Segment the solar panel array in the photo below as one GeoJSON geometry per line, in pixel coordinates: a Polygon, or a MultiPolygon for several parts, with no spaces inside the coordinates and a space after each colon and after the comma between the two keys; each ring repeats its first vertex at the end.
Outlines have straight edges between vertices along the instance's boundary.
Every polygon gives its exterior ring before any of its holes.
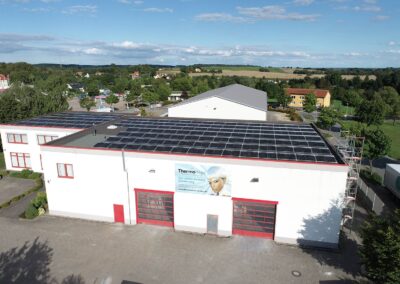
{"type": "Polygon", "coordinates": [[[258,123],[248,122],[234,122],[205,120],[126,118],[114,124],[122,128],[116,136],[112,136],[93,146],[99,148],[122,149],[149,152],[155,152],[227,157],[252,158],[330,163],[337,163],[336,159],[320,135],[309,125],[301,124],[297,125],[291,124],[258,123]]]}
{"type": "Polygon", "coordinates": [[[41,126],[45,127],[48,126],[52,127],[69,128],[77,128],[82,129],[113,120],[120,116],[113,114],[100,114],[76,112],[65,112],[61,113],[56,113],[48,115],[33,118],[19,121],[15,123],[15,125],[36,126],[41,126]]]}

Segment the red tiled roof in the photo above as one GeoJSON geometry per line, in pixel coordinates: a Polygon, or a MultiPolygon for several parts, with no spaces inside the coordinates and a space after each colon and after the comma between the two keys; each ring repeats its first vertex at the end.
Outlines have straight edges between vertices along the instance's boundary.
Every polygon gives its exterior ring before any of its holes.
{"type": "Polygon", "coordinates": [[[0,80],[8,80],[8,77],[2,74],[0,74],[0,80]]]}
{"type": "Polygon", "coordinates": [[[286,88],[285,91],[287,95],[306,95],[312,93],[318,98],[325,98],[326,96],[329,92],[329,90],[315,89],[311,89],[293,88],[286,88]]]}

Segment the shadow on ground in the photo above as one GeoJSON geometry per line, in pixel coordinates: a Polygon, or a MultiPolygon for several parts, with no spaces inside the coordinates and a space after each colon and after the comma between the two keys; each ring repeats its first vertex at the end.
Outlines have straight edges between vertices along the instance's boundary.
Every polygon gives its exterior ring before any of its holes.
{"type": "MultiPolygon", "coordinates": [[[[316,243],[309,242],[299,239],[298,243],[302,250],[317,260],[319,264],[329,266],[341,270],[355,279],[361,275],[361,269],[360,260],[358,256],[358,245],[356,241],[348,236],[348,234],[342,232],[340,236],[340,244],[338,250],[326,249],[315,247],[316,243]]],[[[303,228],[299,233],[307,240],[315,240],[323,242],[329,239],[329,236],[336,235],[339,228],[338,219],[341,220],[341,206],[336,202],[332,202],[330,208],[323,213],[303,220],[304,224],[303,228]]],[[[358,283],[356,282],[350,282],[354,279],[334,280],[343,282],[331,282],[327,281],[319,283],[358,283]]]]}
{"type": "Polygon", "coordinates": [[[75,275],[73,274],[66,277],[60,282],[51,276],[50,269],[49,267],[52,261],[53,253],[53,249],[48,245],[47,241],[42,242],[37,238],[32,242],[26,242],[20,247],[13,248],[0,254],[0,283],[37,284],[84,284],[85,282],[83,278],[79,275],[75,275]]]}

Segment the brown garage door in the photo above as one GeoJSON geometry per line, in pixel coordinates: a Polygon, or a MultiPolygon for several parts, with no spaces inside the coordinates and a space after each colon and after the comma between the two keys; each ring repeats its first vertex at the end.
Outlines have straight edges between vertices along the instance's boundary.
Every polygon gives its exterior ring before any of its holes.
{"type": "Polygon", "coordinates": [[[172,192],[135,189],[136,195],[136,205],[137,223],[143,223],[174,227],[174,221],[173,194],[172,192]]]}
{"type": "Polygon", "coordinates": [[[274,238],[275,228],[275,224],[276,210],[277,202],[237,198],[233,198],[233,234],[261,237],[272,239],[274,238]]]}

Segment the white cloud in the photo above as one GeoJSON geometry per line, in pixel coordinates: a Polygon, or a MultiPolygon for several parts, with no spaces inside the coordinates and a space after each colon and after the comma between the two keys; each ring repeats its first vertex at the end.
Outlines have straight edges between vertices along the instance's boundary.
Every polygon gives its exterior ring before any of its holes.
{"type": "Polygon", "coordinates": [[[200,14],[195,17],[195,19],[199,21],[212,22],[234,22],[239,23],[248,22],[249,20],[242,17],[233,16],[233,15],[226,13],[203,13],[205,14],[200,14]]]}
{"type": "Polygon", "coordinates": [[[305,21],[315,21],[320,15],[314,14],[288,13],[282,6],[272,5],[269,6],[259,7],[237,7],[239,14],[261,20],[282,20],[305,21]]]}
{"type": "Polygon", "coordinates": [[[386,15],[378,15],[374,17],[373,16],[373,20],[378,21],[384,21],[389,19],[390,17],[386,15]]]}
{"type": "Polygon", "coordinates": [[[99,55],[104,54],[104,51],[100,49],[96,48],[87,48],[89,49],[85,49],[82,51],[86,54],[91,55],[99,55]]]}
{"type": "Polygon", "coordinates": [[[73,5],[75,6],[70,6],[66,8],[62,11],[62,13],[67,14],[76,14],[80,13],[95,14],[97,11],[97,6],[95,5],[73,5]]]}
{"type": "Polygon", "coordinates": [[[293,4],[297,5],[308,6],[306,5],[311,5],[314,1],[315,0],[294,0],[293,3],[293,4]]]}
{"type": "Polygon", "coordinates": [[[357,6],[353,7],[353,10],[359,12],[368,12],[377,13],[381,11],[382,10],[381,7],[374,5],[360,5],[362,6],[357,6]]]}
{"type": "Polygon", "coordinates": [[[396,49],[398,50],[394,49],[392,49],[385,52],[395,54],[400,54],[400,50],[396,49]]]}
{"type": "Polygon", "coordinates": [[[32,63],[47,62],[56,62],[89,64],[108,64],[112,62],[119,64],[156,64],[161,62],[172,65],[184,63],[188,64],[205,63],[246,64],[269,65],[273,66],[336,67],[353,66],[357,67],[394,66],[400,63],[400,51],[395,41],[395,45],[389,43],[387,50],[366,53],[361,51],[351,51],[340,53],[335,53],[334,49],[325,53],[294,49],[282,49],[264,46],[235,45],[218,47],[187,45],[176,45],[157,43],[146,43],[130,40],[113,42],[95,41],[82,41],[71,39],[58,38],[42,35],[0,34],[0,57],[5,61],[27,61],[32,63]]]}
{"type": "Polygon", "coordinates": [[[139,0],[118,0],[119,3],[126,4],[131,4],[138,5],[143,4],[143,1],[139,0]]]}
{"type": "Polygon", "coordinates": [[[27,12],[38,13],[42,13],[49,12],[52,10],[49,8],[39,7],[37,8],[24,8],[23,11],[27,12]]]}
{"type": "Polygon", "coordinates": [[[173,11],[173,9],[169,8],[162,8],[150,7],[152,8],[147,8],[143,9],[144,12],[157,13],[172,13],[173,11]]]}
{"type": "Polygon", "coordinates": [[[393,46],[397,45],[397,42],[393,41],[389,41],[388,44],[389,46],[393,46]]]}

